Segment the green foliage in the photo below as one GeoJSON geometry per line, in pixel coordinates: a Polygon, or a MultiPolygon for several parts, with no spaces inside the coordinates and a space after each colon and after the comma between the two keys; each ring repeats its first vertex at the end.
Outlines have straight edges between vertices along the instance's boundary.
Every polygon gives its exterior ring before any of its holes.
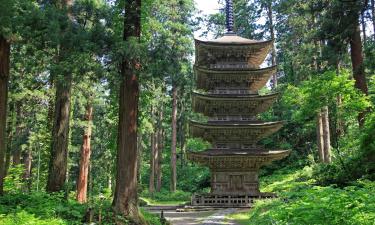
{"type": "Polygon", "coordinates": [[[306,167],[302,170],[283,170],[269,177],[262,178],[263,191],[274,191],[279,195],[279,199],[257,201],[254,206],[255,207],[248,212],[231,216],[243,224],[349,224],[372,224],[375,219],[375,198],[372,194],[375,190],[375,183],[364,180],[359,180],[351,185],[342,189],[331,186],[325,187],[315,186],[311,175],[312,171],[312,167],[306,167]]]}
{"type": "Polygon", "coordinates": [[[9,168],[7,176],[4,179],[4,191],[10,194],[15,194],[21,192],[21,188],[24,187],[25,183],[25,182],[22,177],[23,177],[24,171],[24,166],[21,164],[22,165],[12,166],[9,168]]]}
{"type": "Polygon", "coordinates": [[[151,193],[150,194],[147,190],[143,191],[141,195],[143,200],[147,202],[148,205],[167,205],[172,204],[170,205],[183,204],[189,202],[192,195],[192,193],[190,192],[186,192],[178,190],[177,191],[172,193],[167,190],[161,190],[161,192],[151,193]]]}
{"type": "Polygon", "coordinates": [[[374,112],[368,116],[366,126],[361,132],[355,141],[353,141],[355,146],[351,147],[350,142],[341,148],[342,160],[335,160],[333,163],[324,165],[318,165],[315,167],[314,176],[318,183],[322,185],[326,185],[335,184],[341,186],[350,185],[354,181],[358,179],[367,179],[375,181],[375,168],[374,164],[375,156],[375,127],[374,112]]]}
{"type": "Polygon", "coordinates": [[[355,115],[355,112],[359,112],[371,106],[367,98],[354,87],[354,80],[348,79],[350,75],[348,71],[343,71],[338,75],[333,71],[329,71],[319,76],[317,76],[310,80],[304,82],[298,87],[289,85],[284,94],[283,99],[292,109],[298,107],[292,119],[297,120],[306,120],[306,118],[310,118],[316,115],[317,110],[327,105],[332,106],[336,104],[337,100],[337,96],[341,96],[342,100],[342,104],[340,106],[340,110],[345,118],[355,115]]]}
{"type": "Polygon", "coordinates": [[[66,201],[61,194],[51,195],[44,193],[39,193],[35,192],[33,193],[22,193],[7,195],[0,197],[0,218],[0,223],[11,224],[78,224],[82,224],[82,220],[85,212],[85,205],[81,205],[74,201],[66,201]]]}

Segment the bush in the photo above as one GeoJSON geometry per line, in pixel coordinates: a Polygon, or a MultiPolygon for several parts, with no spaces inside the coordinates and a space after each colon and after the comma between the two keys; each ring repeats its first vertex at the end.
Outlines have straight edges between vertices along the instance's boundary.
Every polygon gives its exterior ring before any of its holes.
{"type": "Polygon", "coordinates": [[[0,197],[0,214],[1,215],[0,223],[11,224],[26,224],[21,221],[27,220],[34,221],[39,221],[31,224],[82,224],[82,220],[84,215],[86,205],[81,205],[74,201],[67,201],[59,194],[51,195],[44,193],[36,192],[26,194],[22,193],[7,195],[0,197]]]}
{"type": "Polygon", "coordinates": [[[375,196],[371,193],[375,193],[375,183],[367,180],[358,180],[351,185],[342,189],[331,186],[327,187],[314,186],[315,181],[311,178],[312,167],[306,167],[302,170],[295,171],[291,170],[282,170],[269,177],[264,177],[262,180],[263,191],[271,192],[275,192],[279,195],[278,199],[265,200],[257,201],[252,209],[247,212],[231,216],[243,224],[277,224],[284,225],[311,224],[343,224],[352,225],[350,224],[372,225],[375,220],[375,196]]]}

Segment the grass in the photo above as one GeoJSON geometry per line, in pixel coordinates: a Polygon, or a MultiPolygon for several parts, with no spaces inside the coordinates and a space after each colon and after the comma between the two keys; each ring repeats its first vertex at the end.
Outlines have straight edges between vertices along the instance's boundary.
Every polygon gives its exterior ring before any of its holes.
{"type": "MultiPolygon", "coordinates": [[[[83,224],[86,211],[89,206],[86,204],[80,204],[74,200],[65,200],[62,194],[55,194],[53,195],[41,192],[32,192],[30,193],[13,193],[0,196],[0,224],[3,225],[79,225],[83,224]]],[[[99,211],[101,212],[102,222],[101,224],[106,225],[115,224],[114,219],[115,217],[112,212],[111,207],[111,199],[103,199],[94,202],[91,206],[94,210],[94,221],[98,219],[99,211]]],[[[158,216],[141,210],[142,217],[147,224],[152,225],[161,225],[161,223],[158,216]]],[[[120,219],[126,222],[126,220],[117,217],[115,218],[120,219]]]]}
{"type": "Polygon", "coordinates": [[[161,206],[180,205],[184,204],[191,201],[190,200],[192,194],[188,192],[185,192],[177,190],[176,192],[172,193],[166,190],[162,190],[161,192],[157,192],[152,194],[146,191],[144,191],[141,195],[140,199],[142,200],[150,206],[161,206]]]}
{"type": "Polygon", "coordinates": [[[152,198],[142,197],[139,198],[144,201],[149,206],[168,206],[181,205],[186,203],[189,201],[185,201],[169,200],[161,200],[163,201],[156,200],[152,198]]]}
{"type": "Polygon", "coordinates": [[[311,177],[312,167],[306,167],[302,170],[283,170],[262,179],[261,185],[264,192],[275,192],[279,195],[279,199],[263,200],[257,201],[251,210],[231,215],[230,218],[235,220],[239,223],[244,225],[257,224],[286,224],[290,225],[313,224],[325,224],[375,225],[375,182],[363,180],[359,180],[350,186],[341,189],[334,186],[322,187],[314,185],[314,181],[311,177]]]}

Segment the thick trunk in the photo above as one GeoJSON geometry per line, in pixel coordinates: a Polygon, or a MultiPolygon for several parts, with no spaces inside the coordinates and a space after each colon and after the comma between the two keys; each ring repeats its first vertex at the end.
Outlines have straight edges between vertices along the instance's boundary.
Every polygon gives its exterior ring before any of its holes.
{"type": "Polygon", "coordinates": [[[159,114],[158,127],[158,131],[157,135],[158,149],[157,147],[156,152],[157,150],[155,160],[156,165],[155,169],[156,175],[156,191],[159,192],[161,191],[162,183],[162,159],[163,143],[163,129],[162,125],[163,115],[163,110],[161,109],[159,114]]]}
{"type": "Polygon", "coordinates": [[[76,198],[78,202],[83,203],[87,202],[87,194],[88,182],[89,170],[91,151],[91,145],[92,125],[93,107],[91,103],[91,102],[87,104],[85,118],[87,128],[85,128],[83,138],[83,142],[81,147],[81,151],[79,167],[79,173],[77,181],[77,194],[76,198]]]}
{"type": "MultiPolygon", "coordinates": [[[[363,56],[362,43],[360,34],[360,30],[358,22],[357,23],[357,24],[353,30],[350,37],[351,58],[353,70],[353,76],[355,80],[355,87],[359,89],[361,91],[366,95],[368,95],[368,90],[364,68],[364,60],[363,56]]],[[[361,128],[364,124],[365,120],[365,112],[361,112],[358,117],[358,121],[361,128]]]]}
{"type": "Polygon", "coordinates": [[[138,110],[139,84],[136,75],[132,75],[133,71],[123,68],[124,74],[124,80],[121,85],[120,93],[119,128],[117,162],[117,170],[115,194],[114,197],[113,204],[115,212],[125,216],[138,217],[137,196],[137,128],[137,116],[138,110]]]}
{"type": "Polygon", "coordinates": [[[172,130],[171,157],[171,178],[170,191],[175,193],[176,189],[177,180],[176,161],[176,155],[177,135],[177,88],[174,84],[172,90],[172,130]]]}
{"type": "MultiPolygon", "coordinates": [[[[121,68],[121,77],[122,79],[120,88],[119,109],[118,141],[117,164],[116,184],[113,202],[113,208],[116,213],[126,217],[130,217],[139,222],[137,187],[138,150],[137,147],[137,124],[138,114],[139,86],[138,79],[136,75],[136,70],[140,68],[140,61],[135,57],[131,59],[127,58],[123,60],[121,68]]],[[[124,29],[124,41],[128,41],[130,37],[140,38],[141,20],[141,0],[127,0],[125,3],[125,8],[124,29]]]]}
{"type": "Polygon", "coordinates": [[[6,125],[7,111],[8,89],[9,81],[10,59],[10,45],[4,37],[0,34],[0,195],[4,194],[3,193],[3,184],[5,173],[5,164],[6,142],[6,125]]]}
{"type": "MultiPolygon", "coordinates": [[[[275,33],[274,29],[273,16],[272,1],[268,1],[267,6],[267,12],[269,25],[269,29],[272,41],[273,40],[275,40],[275,33]]],[[[276,64],[276,50],[274,45],[273,44],[271,54],[272,66],[275,66],[276,64]]],[[[273,88],[276,88],[278,84],[277,75],[277,73],[275,73],[272,78],[273,86],[273,88]]]]}
{"type": "Polygon", "coordinates": [[[149,187],[149,192],[152,193],[155,191],[155,169],[156,165],[155,162],[156,157],[156,153],[157,145],[156,147],[157,139],[156,141],[157,131],[154,131],[151,135],[151,147],[150,164],[150,170],[149,187]]]}
{"type": "Polygon", "coordinates": [[[330,134],[329,115],[328,105],[322,108],[322,115],[323,133],[324,151],[324,162],[327,163],[331,163],[331,151],[330,134]]]}
{"type": "MultiPolygon", "coordinates": [[[[64,186],[67,178],[68,162],[68,153],[69,137],[70,119],[71,99],[72,73],[64,68],[57,73],[56,83],[56,88],[55,101],[53,125],[52,131],[51,150],[49,165],[49,170],[46,191],[49,192],[56,192],[64,190],[64,186]]],[[[71,8],[74,0],[63,0],[59,2],[61,8],[67,8],[67,14],[71,20],[72,19],[71,8]]],[[[70,57],[69,49],[66,49],[62,44],[57,62],[62,64],[65,58],[70,57]]]]}
{"type": "Polygon", "coordinates": [[[54,192],[63,191],[66,180],[68,157],[69,129],[70,124],[71,92],[71,74],[67,74],[58,82],[57,83],[56,88],[55,111],[54,121],[52,135],[52,145],[48,178],[46,191],[50,192],[54,192]]]}
{"type": "Polygon", "coordinates": [[[320,109],[317,114],[317,134],[317,144],[319,156],[320,162],[324,163],[322,162],[326,161],[324,159],[324,147],[323,130],[323,122],[322,113],[320,109]]]}

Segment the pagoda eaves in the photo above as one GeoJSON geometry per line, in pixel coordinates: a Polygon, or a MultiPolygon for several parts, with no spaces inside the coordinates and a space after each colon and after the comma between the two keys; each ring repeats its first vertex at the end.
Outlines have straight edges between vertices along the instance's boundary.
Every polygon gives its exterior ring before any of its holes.
{"type": "Polygon", "coordinates": [[[261,96],[255,95],[238,95],[230,96],[232,95],[209,94],[201,94],[193,91],[193,110],[206,116],[213,117],[217,116],[230,115],[239,115],[242,117],[241,120],[250,120],[258,114],[263,112],[269,109],[276,100],[279,94],[277,93],[266,95],[261,96]]]}
{"type": "Polygon", "coordinates": [[[273,40],[265,41],[255,41],[241,38],[237,36],[228,36],[231,38],[219,39],[212,41],[207,41],[195,40],[196,50],[196,65],[212,69],[224,69],[237,67],[238,68],[249,68],[258,69],[261,64],[263,63],[271,48],[273,44],[273,40]],[[235,41],[240,40],[242,41],[235,41]],[[242,62],[244,63],[237,63],[242,62]]]}
{"type": "Polygon", "coordinates": [[[197,83],[197,89],[208,90],[220,89],[220,87],[233,88],[239,88],[246,89],[252,92],[256,92],[257,91],[266,85],[270,77],[277,72],[277,66],[275,66],[259,69],[244,68],[228,69],[209,69],[202,67],[195,66],[196,77],[197,83]]]}
{"type": "Polygon", "coordinates": [[[200,137],[205,140],[212,143],[238,143],[252,145],[256,144],[260,140],[276,132],[283,126],[283,122],[257,122],[225,121],[221,121],[205,123],[201,123],[192,121],[190,123],[190,132],[193,137],[200,137]]]}

